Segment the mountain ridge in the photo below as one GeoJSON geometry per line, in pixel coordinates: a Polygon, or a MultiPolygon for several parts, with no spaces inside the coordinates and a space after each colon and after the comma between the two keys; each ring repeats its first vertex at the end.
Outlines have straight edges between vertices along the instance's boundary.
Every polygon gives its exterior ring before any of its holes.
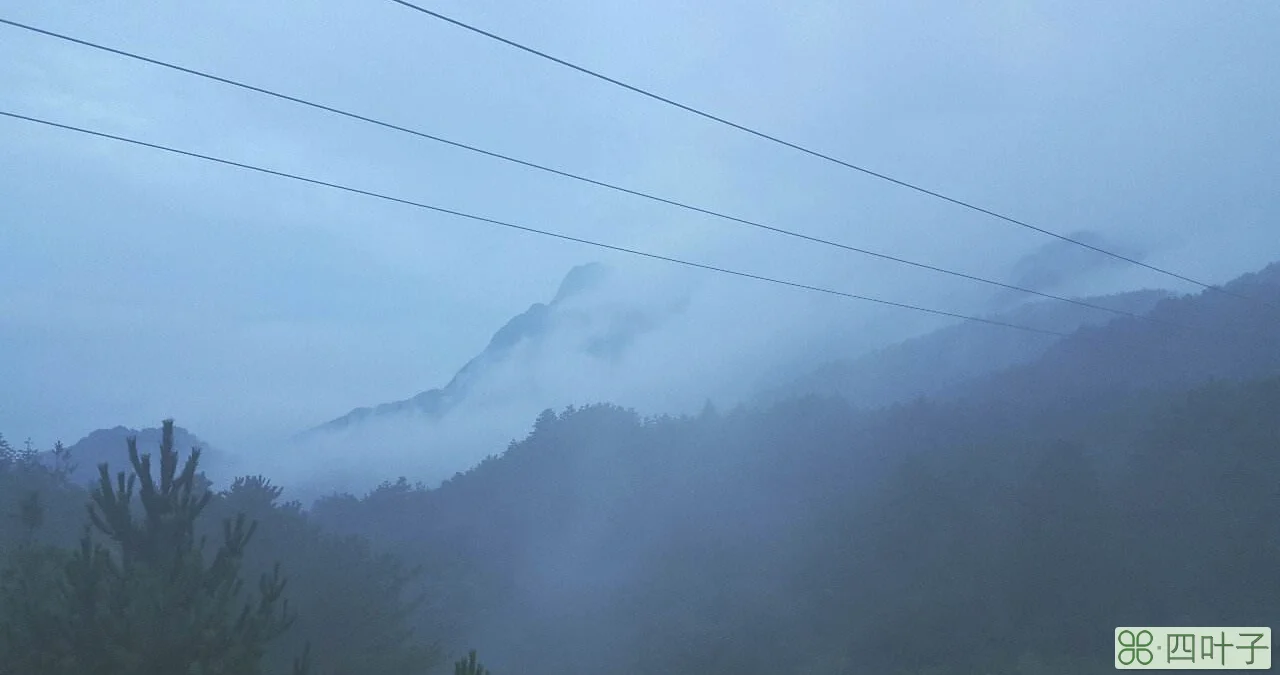
{"type": "MultiPolygon", "coordinates": [[[[998,329],[985,325],[966,322],[951,325],[877,349],[854,358],[832,360],[784,383],[764,390],[755,399],[757,403],[767,403],[810,394],[838,396],[860,409],[883,406],[920,396],[928,396],[973,378],[1031,361],[1048,350],[1060,338],[998,329]]],[[[1085,307],[1045,299],[984,317],[1003,322],[1068,333],[1086,326],[1105,324],[1116,318],[1085,307]]],[[[1161,301],[1174,297],[1171,292],[1160,289],[1144,289],[1079,299],[1085,302],[1139,315],[1151,310],[1161,301]]]]}
{"type": "MultiPolygon", "coordinates": [[[[98,481],[99,475],[98,464],[107,463],[113,474],[117,471],[125,470],[128,464],[127,439],[135,436],[137,440],[139,454],[154,454],[159,447],[162,437],[162,430],[156,426],[138,429],[118,425],[114,427],[93,430],[76,442],[66,447],[69,452],[72,465],[71,480],[81,484],[98,481]]],[[[208,466],[216,465],[220,460],[222,453],[184,428],[174,426],[174,447],[185,457],[186,453],[194,448],[200,449],[205,458],[203,465],[208,466]]],[[[51,452],[42,453],[44,461],[52,461],[51,452]]]]}
{"type": "MultiPolygon", "coordinates": [[[[479,354],[466,362],[444,386],[425,390],[406,399],[353,409],[345,414],[295,435],[293,440],[304,440],[321,433],[342,431],[377,418],[405,414],[417,414],[429,419],[438,419],[447,414],[464,400],[474,384],[492,367],[507,360],[518,345],[538,340],[554,329],[562,309],[573,300],[600,289],[612,274],[611,268],[596,262],[575,266],[564,276],[550,302],[534,302],[527,310],[513,317],[497,330],[479,354]]],[[[651,321],[617,321],[604,336],[598,336],[582,348],[584,352],[601,357],[614,353],[639,334],[652,327],[651,321]]]]}

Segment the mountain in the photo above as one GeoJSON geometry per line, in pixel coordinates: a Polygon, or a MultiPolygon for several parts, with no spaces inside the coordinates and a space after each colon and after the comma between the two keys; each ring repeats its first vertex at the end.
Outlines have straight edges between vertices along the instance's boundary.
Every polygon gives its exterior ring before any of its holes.
{"type": "Polygon", "coordinates": [[[1088,326],[1048,347],[1042,357],[1004,372],[991,373],[963,386],[951,386],[939,391],[938,398],[974,406],[997,406],[1012,411],[1056,401],[1093,399],[1103,394],[1128,395],[1160,390],[1181,389],[1220,379],[1238,381],[1280,374],[1280,261],[1254,273],[1244,275],[1221,287],[1196,294],[1162,300],[1142,319],[1123,317],[1102,326],[1088,326]]]}
{"type": "Polygon", "coordinates": [[[481,352],[465,364],[445,386],[424,391],[410,398],[358,409],[299,434],[296,439],[301,440],[321,433],[347,430],[375,420],[397,417],[416,416],[426,420],[438,420],[467,400],[481,382],[499,366],[512,360],[517,351],[525,347],[536,347],[552,339],[568,336],[570,350],[594,359],[615,360],[641,335],[655,328],[670,308],[653,309],[613,301],[598,302],[612,273],[611,269],[599,263],[590,263],[570,269],[550,302],[534,304],[500,328],[481,352]]]}
{"type": "MultiPolygon", "coordinates": [[[[809,394],[841,397],[856,407],[873,408],[938,393],[974,378],[1032,361],[1047,352],[1057,341],[1053,336],[1004,329],[971,322],[951,326],[848,360],[838,360],[823,365],[792,381],[765,391],[757,400],[766,403],[809,394]]],[[[1105,324],[1117,316],[1086,307],[1054,301],[1031,303],[987,318],[1008,323],[1067,333],[1083,327],[1105,324]]],[[[1173,295],[1164,290],[1142,290],[1081,299],[1090,304],[1141,315],[1173,295]]]]}
{"type": "Polygon", "coordinates": [[[1280,537],[1264,524],[1280,518],[1280,455],[1280,264],[1213,290],[1158,300],[1145,316],[1083,326],[1022,363],[967,379],[928,398],[857,411],[838,398],[814,396],[691,416],[649,418],[606,404],[542,414],[527,437],[434,489],[390,482],[361,498],[345,495],[318,501],[312,515],[327,529],[369,537],[378,546],[442,572],[433,580],[442,598],[429,620],[455,644],[477,645],[497,672],[564,673],[568,643],[574,672],[1075,673],[1113,673],[1112,654],[1091,648],[1106,625],[1266,625],[1280,605],[1280,537]]]}
{"type": "MultiPolygon", "coordinates": [[[[157,455],[162,433],[160,428],[133,429],[121,426],[108,429],[97,429],[68,447],[74,470],[71,475],[72,481],[79,484],[94,483],[99,479],[98,465],[104,462],[108,463],[112,476],[129,466],[127,439],[136,436],[139,453],[157,455]]],[[[184,428],[174,426],[174,444],[184,459],[192,448],[200,448],[204,458],[201,462],[202,467],[210,467],[219,464],[220,452],[216,450],[184,428]]]]}

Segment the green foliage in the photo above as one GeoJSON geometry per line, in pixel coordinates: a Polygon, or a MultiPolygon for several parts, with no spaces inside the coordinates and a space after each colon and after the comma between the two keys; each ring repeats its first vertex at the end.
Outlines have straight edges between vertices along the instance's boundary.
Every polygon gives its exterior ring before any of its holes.
{"type": "MultiPolygon", "coordinates": [[[[282,489],[263,476],[238,477],[223,493],[208,495],[196,454],[184,467],[166,440],[157,459],[130,453],[131,474],[100,478],[92,494],[68,481],[69,454],[60,444],[40,462],[32,461],[35,452],[0,449],[0,675],[62,675],[95,658],[95,668],[109,668],[141,643],[151,646],[201,630],[244,654],[262,652],[251,672],[287,673],[315,665],[321,675],[422,675],[440,667],[444,655],[438,644],[423,637],[427,612],[424,571],[372,548],[364,537],[335,535],[321,530],[296,501],[281,503],[282,489]],[[176,604],[190,608],[191,619],[181,623],[162,620],[176,604]],[[279,564],[289,571],[289,611],[284,611],[279,564]],[[90,531],[85,530],[85,502],[90,502],[90,531]],[[265,585],[241,584],[265,574],[265,585]],[[250,650],[235,646],[248,642],[259,644],[250,650]],[[217,549],[206,550],[207,542],[221,542],[217,549]],[[287,624],[289,630],[268,641],[287,624]],[[97,614],[80,612],[91,605],[97,614]]],[[[389,509],[425,489],[404,479],[378,488],[389,509]]]]}
{"type": "Polygon", "coordinates": [[[44,522],[45,514],[45,509],[41,501],[40,492],[32,491],[19,503],[19,511],[16,517],[19,521],[23,530],[24,542],[30,542],[34,537],[36,532],[44,522]]]}
{"type": "Polygon", "coordinates": [[[239,511],[249,513],[260,512],[274,507],[277,501],[283,492],[282,488],[273,484],[269,479],[261,475],[236,477],[229,489],[222,494],[229,501],[235,504],[239,511]]]}
{"type": "MultiPolygon", "coordinates": [[[[245,593],[240,575],[241,561],[257,526],[241,516],[223,522],[223,541],[210,560],[204,554],[205,540],[195,540],[195,525],[213,495],[195,490],[199,450],[194,450],[179,473],[171,420],[164,421],[158,480],[153,474],[150,454],[138,455],[135,438],[128,441],[132,474],[119,473],[113,486],[106,463],[100,466],[100,481],[88,508],[92,528],[86,527],[79,549],[68,555],[36,548],[21,550],[6,587],[2,653],[10,663],[22,663],[21,673],[57,675],[90,672],[104,675],[165,674],[200,675],[258,675],[266,644],[287,630],[294,620],[282,595],[285,585],[277,567],[259,581],[256,596],[245,593]],[[65,557],[59,574],[38,574],[41,562],[65,557]],[[136,518],[132,510],[136,501],[143,511],[136,518]]],[[[305,658],[295,663],[295,673],[306,669],[305,658]]]]}
{"type": "Polygon", "coordinates": [[[423,570],[374,549],[363,536],[341,536],[321,530],[297,502],[278,503],[283,491],[263,477],[247,477],[235,480],[232,486],[209,504],[214,513],[246,513],[259,523],[256,543],[244,559],[244,570],[269,570],[276,560],[284,562],[290,574],[290,603],[299,616],[293,627],[270,649],[265,662],[278,668],[287,667],[289,657],[309,643],[315,663],[323,665],[323,675],[422,675],[442,664],[442,651],[422,634],[421,617],[426,614],[423,570]]]}
{"type": "Polygon", "coordinates": [[[52,454],[53,462],[37,462],[38,453],[24,453],[29,459],[19,459],[19,454],[11,449],[6,459],[3,439],[0,439],[0,568],[6,556],[20,547],[38,543],[71,546],[78,540],[84,518],[83,504],[87,501],[87,491],[70,483],[65,469],[68,453],[59,445],[52,454]]]}
{"type": "Polygon", "coordinates": [[[15,448],[0,434],[0,470],[8,471],[14,468],[30,468],[38,464],[38,451],[34,448],[30,439],[25,440],[22,448],[15,448]]]}
{"type": "MultiPolygon", "coordinates": [[[[213,675],[287,671],[291,655],[317,656],[327,675],[417,675],[441,664],[425,633],[472,645],[504,635],[504,656],[531,674],[565,670],[564,644],[575,645],[573,669],[585,672],[879,672],[918,675],[1084,675],[1111,671],[1110,650],[1098,646],[1114,625],[1266,625],[1280,605],[1280,539],[1271,524],[1280,518],[1275,478],[1280,472],[1280,379],[1148,391],[1095,386],[1133,370],[1146,354],[1118,350],[1104,377],[1062,377],[1042,368],[1025,371],[997,390],[951,401],[919,401],[876,412],[855,412],[840,402],[810,397],[761,408],[647,419],[607,404],[542,413],[529,437],[433,490],[404,479],[383,484],[361,499],[341,494],[306,512],[263,476],[245,477],[212,498],[193,474],[197,453],[181,471],[166,436],[157,480],[131,443],[132,476],[102,474],[90,508],[93,528],[72,551],[46,545],[39,531],[59,528],[58,505],[80,496],[52,470],[0,441],[0,502],[7,514],[0,538],[11,559],[0,580],[0,675],[71,673],[213,675]],[[284,606],[278,560],[286,561],[297,618],[284,606]],[[239,580],[266,571],[254,595],[239,580]],[[203,556],[205,539],[223,541],[211,558],[203,556]]],[[[455,675],[489,675],[474,653],[454,663],[455,675]]]]}
{"type": "Polygon", "coordinates": [[[471,650],[467,658],[456,662],[454,670],[455,675],[490,675],[489,671],[477,662],[477,654],[475,650],[471,650]]]}
{"type": "Polygon", "coordinates": [[[57,441],[50,452],[53,462],[50,472],[51,476],[58,482],[64,482],[70,478],[76,470],[77,466],[73,461],[70,449],[65,447],[61,441],[57,441]]]}
{"type": "Polygon", "coordinates": [[[443,592],[435,602],[454,643],[505,637],[504,653],[526,673],[553,673],[563,668],[562,645],[590,645],[575,656],[575,669],[592,672],[871,672],[949,675],[1086,675],[1114,670],[1104,639],[1115,625],[1267,625],[1280,601],[1280,544],[1275,529],[1257,526],[1280,518],[1275,479],[1280,471],[1280,377],[1253,383],[1222,384],[1195,391],[1107,392],[1042,407],[934,401],[864,415],[824,399],[796,401],[766,409],[645,421],[611,406],[590,406],[560,415],[544,413],[533,435],[433,491],[392,489],[331,500],[316,516],[328,527],[366,534],[401,557],[425,561],[443,592]]]}
{"type": "Polygon", "coordinates": [[[71,673],[65,656],[75,647],[67,641],[60,641],[56,649],[49,649],[48,641],[59,634],[61,622],[66,613],[62,604],[66,588],[65,569],[70,557],[70,553],[54,547],[37,544],[24,544],[11,553],[0,577],[0,675],[35,675],[71,673]],[[40,641],[44,641],[46,649],[33,648],[40,641]]]}

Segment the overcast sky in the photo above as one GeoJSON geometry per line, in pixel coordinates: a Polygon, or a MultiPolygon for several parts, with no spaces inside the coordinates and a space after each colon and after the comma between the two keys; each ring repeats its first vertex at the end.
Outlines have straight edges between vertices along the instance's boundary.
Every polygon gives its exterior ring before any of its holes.
{"type": "MultiPolygon", "coordinates": [[[[753,329],[821,335],[825,321],[856,322],[870,345],[934,325],[917,316],[739,279],[720,279],[626,256],[0,118],[0,432],[13,439],[73,441],[97,427],[154,425],[167,415],[202,436],[229,440],[297,431],[364,405],[399,399],[444,383],[510,317],[551,296],[570,266],[600,259],[636,279],[688,284],[715,306],[687,348],[709,354],[753,329]]],[[[1098,241],[1207,282],[1221,282],[1280,258],[1280,85],[1280,4],[1272,2],[765,2],[651,0],[644,2],[421,0],[432,8],[683,101],[872,168],[1064,233],[1087,231],[1098,241]]],[[[1081,259],[1082,273],[1038,272],[1025,261],[1054,257],[1053,240],[789,151],[554,66],[383,0],[247,0],[207,3],[3,0],[0,16],[154,56],[609,181],[843,242],[1058,293],[1100,293],[1143,287],[1197,290],[1151,272],[1081,259]]],[[[961,312],[989,310],[988,289],[675,210],[0,25],[0,109],[86,126],[570,234],[801,282],[961,312]]]]}

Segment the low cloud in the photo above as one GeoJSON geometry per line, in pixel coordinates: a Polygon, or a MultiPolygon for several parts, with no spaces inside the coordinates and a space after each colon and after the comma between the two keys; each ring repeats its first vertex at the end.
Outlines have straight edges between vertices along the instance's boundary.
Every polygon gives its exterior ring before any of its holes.
{"type": "Polygon", "coordinates": [[[226,475],[263,472],[294,488],[294,496],[307,499],[336,490],[360,492],[401,475],[433,485],[505,449],[510,442],[525,436],[540,411],[608,401],[649,415],[695,413],[709,398],[720,405],[733,405],[747,396],[758,383],[760,366],[813,350],[819,336],[829,340],[856,332],[851,320],[812,321],[814,309],[785,292],[744,298],[742,286],[696,273],[647,272],[643,266],[614,270],[595,287],[555,301],[546,330],[523,338],[499,359],[480,361],[459,401],[437,417],[411,411],[373,416],[342,430],[322,432],[263,448],[243,447],[226,475]]]}
{"type": "MultiPolygon", "coordinates": [[[[1055,239],[1018,258],[1010,267],[1007,283],[1038,291],[1057,294],[1080,295],[1088,292],[1088,282],[1104,273],[1129,267],[1129,263],[1068,241],[1055,239]]],[[[1073,240],[1136,260],[1141,260],[1150,252],[1134,245],[1118,241],[1091,230],[1079,230],[1066,235],[1073,240]]],[[[1027,299],[1026,294],[1014,291],[1007,291],[996,295],[992,302],[992,309],[1002,309],[1027,299]]]]}

